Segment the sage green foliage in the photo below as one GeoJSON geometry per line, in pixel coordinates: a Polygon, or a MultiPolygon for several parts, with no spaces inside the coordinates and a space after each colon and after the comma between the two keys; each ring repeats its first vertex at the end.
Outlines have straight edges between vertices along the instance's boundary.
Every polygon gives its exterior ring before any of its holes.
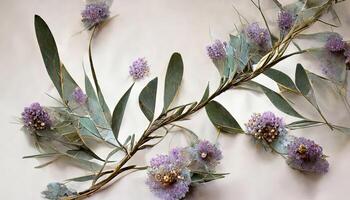
{"type": "Polygon", "coordinates": [[[152,80],[144,87],[139,96],[139,105],[142,111],[148,120],[151,121],[153,120],[154,116],[156,102],[157,90],[158,78],[155,78],[152,80]]]}

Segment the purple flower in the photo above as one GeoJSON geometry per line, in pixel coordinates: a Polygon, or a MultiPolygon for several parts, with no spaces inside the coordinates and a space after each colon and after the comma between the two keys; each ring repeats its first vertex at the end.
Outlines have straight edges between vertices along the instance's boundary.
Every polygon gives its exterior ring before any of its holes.
{"type": "Polygon", "coordinates": [[[154,194],[159,198],[165,200],[178,200],[184,198],[189,189],[191,182],[190,172],[187,166],[187,160],[181,154],[182,149],[173,149],[169,155],[159,155],[156,157],[151,159],[150,164],[148,171],[148,178],[146,182],[149,187],[154,194]]]}
{"type": "Polygon", "coordinates": [[[295,138],[295,140],[288,145],[288,157],[287,161],[290,166],[295,169],[310,173],[320,173],[322,174],[328,172],[329,167],[329,163],[328,162],[323,154],[323,152],[322,147],[321,147],[313,141],[302,137],[298,137],[300,138],[295,138]]]}
{"type": "Polygon", "coordinates": [[[90,29],[94,26],[100,23],[108,18],[110,13],[109,8],[109,6],[105,3],[90,3],[92,4],[87,4],[81,14],[82,16],[82,21],[84,24],[86,28],[90,29]]]}
{"type": "Polygon", "coordinates": [[[282,118],[276,116],[271,112],[265,112],[261,114],[253,114],[251,118],[246,125],[247,133],[253,136],[256,140],[260,140],[264,141],[268,143],[271,143],[277,140],[277,138],[288,133],[286,129],[285,124],[282,118]]]}
{"type": "Polygon", "coordinates": [[[336,53],[344,50],[346,46],[345,40],[344,42],[343,39],[340,35],[336,34],[329,36],[326,42],[325,47],[329,52],[336,53]]]}
{"type": "Polygon", "coordinates": [[[132,76],[134,80],[142,79],[145,76],[149,73],[149,67],[145,58],[137,58],[139,59],[135,60],[129,68],[130,68],[129,71],[130,76],[132,76]]]}
{"type": "Polygon", "coordinates": [[[350,64],[350,47],[348,46],[345,48],[344,55],[346,59],[345,62],[346,64],[350,64]]]}
{"type": "Polygon", "coordinates": [[[256,22],[251,24],[247,27],[246,32],[247,36],[251,41],[259,46],[264,49],[270,48],[269,45],[269,44],[271,40],[270,35],[267,29],[263,28],[261,28],[256,22]]]}
{"type": "Polygon", "coordinates": [[[49,115],[39,103],[32,103],[29,107],[25,107],[23,112],[22,113],[22,119],[25,126],[31,129],[38,130],[43,130],[49,128],[50,128],[52,121],[51,123],[50,117],[49,115]]]}
{"type": "Polygon", "coordinates": [[[279,28],[283,34],[289,31],[292,27],[294,23],[295,19],[295,18],[291,12],[285,11],[280,11],[278,15],[278,24],[279,28]]]}
{"type": "Polygon", "coordinates": [[[82,104],[86,103],[87,99],[87,95],[78,87],[76,88],[75,89],[72,95],[74,99],[77,103],[82,105],[82,104]]]}
{"type": "Polygon", "coordinates": [[[192,153],[195,168],[203,169],[208,170],[214,170],[217,165],[218,165],[220,160],[223,158],[221,150],[217,146],[206,140],[202,140],[197,143],[191,148],[191,155],[192,153]]]}
{"type": "Polygon", "coordinates": [[[214,43],[206,47],[208,55],[213,61],[222,60],[224,60],[226,57],[226,49],[225,51],[226,42],[222,42],[219,40],[215,40],[214,43]]]}

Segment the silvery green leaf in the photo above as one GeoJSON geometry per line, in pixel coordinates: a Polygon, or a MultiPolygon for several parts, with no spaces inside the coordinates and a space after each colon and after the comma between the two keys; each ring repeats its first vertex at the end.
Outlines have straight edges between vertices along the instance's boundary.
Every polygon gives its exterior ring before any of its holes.
{"type": "Polygon", "coordinates": [[[74,178],[68,179],[65,181],[71,182],[69,181],[76,182],[84,182],[93,180],[96,176],[95,174],[91,174],[91,175],[82,176],[74,178]]]}
{"type": "Polygon", "coordinates": [[[284,73],[278,70],[271,68],[264,72],[264,74],[276,82],[277,84],[290,91],[298,93],[298,91],[294,83],[290,77],[284,73]]]}
{"type": "Polygon", "coordinates": [[[345,134],[348,134],[349,136],[350,132],[350,128],[341,126],[333,125],[333,128],[345,134]]]}
{"type": "Polygon", "coordinates": [[[302,66],[301,64],[297,64],[295,78],[296,85],[299,90],[304,97],[318,110],[319,110],[319,107],[316,101],[316,97],[315,97],[313,88],[312,87],[309,79],[305,70],[302,66]]]}
{"type": "Polygon", "coordinates": [[[139,105],[142,111],[148,120],[151,121],[153,120],[154,116],[155,107],[156,103],[157,89],[158,78],[155,78],[146,85],[141,92],[139,96],[139,105]]]}
{"type": "Polygon", "coordinates": [[[117,104],[113,112],[112,119],[112,128],[115,138],[118,139],[119,132],[122,121],[127,103],[132,89],[134,85],[133,83],[131,86],[125,93],[121,98],[117,104]]]}
{"type": "Polygon", "coordinates": [[[284,99],[281,95],[268,88],[264,86],[261,86],[261,87],[263,91],[275,107],[281,111],[289,115],[300,118],[305,118],[302,116],[296,111],[294,109],[288,102],[288,101],[284,99]]]}
{"type": "Polygon", "coordinates": [[[45,196],[43,197],[50,200],[59,200],[63,198],[63,197],[67,197],[72,195],[76,195],[78,193],[75,191],[67,188],[67,186],[61,183],[54,182],[47,185],[47,190],[46,190],[41,193],[45,196]]]}
{"type": "Polygon", "coordinates": [[[315,40],[320,42],[324,42],[325,43],[330,36],[336,35],[341,36],[337,33],[335,32],[331,32],[327,31],[325,32],[320,32],[309,34],[300,34],[295,37],[298,39],[302,39],[315,40]]]}
{"type": "Polygon", "coordinates": [[[165,82],[164,97],[164,104],[163,113],[168,109],[171,103],[175,97],[181,84],[182,79],[183,75],[183,63],[181,55],[178,53],[174,53],[171,57],[168,66],[166,74],[165,82]]]}
{"type": "Polygon", "coordinates": [[[230,77],[234,76],[237,70],[242,71],[244,70],[247,65],[249,61],[249,55],[250,47],[246,37],[245,33],[241,32],[238,36],[230,35],[230,42],[228,46],[232,47],[227,51],[233,51],[228,53],[232,54],[232,61],[230,61],[234,63],[228,65],[228,66],[230,70],[230,77]]]}
{"type": "Polygon", "coordinates": [[[286,125],[287,128],[293,130],[297,129],[313,127],[318,126],[320,126],[324,124],[323,122],[319,122],[310,120],[298,120],[300,121],[296,121],[286,125]]]}
{"type": "Polygon", "coordinates": [[[248,82],[243,82],[243,83],[235,87],[235,89],[240,89],[251,90],[258,93],[263,93],[263,92],[261,88],[261,84],[258,83],[254,81],[246,81],[248,82]]]}
{"type": "Polygon", "coordinates": [[[48,73],[52,81],[61,97],[64,101],[68,101],[75,88],[78,87],[76,83],[67,71],[63,64],[61,63],[58,52],[56,44],[53,36],[49,28],[44,20],[39,16],[35,14],[35,29],[38,42],[44,62],[48,73]]]}
{"type": "Polygon", "coordinates": [[[68,151],[64,154],[69,158],[70,158],[72,162],[80,166],[81,167],[86,169],[90,171],[96,172],[100,170],[101,169],[101,165],[93,161],[94,157],[82,151],[76,151],[70,150],[72,151],[68,151]]]}
{"type": "Polygon", "coordinates": [[[24,156],[22,157],[23,159],[32,158],[46,158],[59,155],[61,154],[57,153],[43,153],[41,154],[32,155],[28,156],[24,156]]]}
{"type": "Polygon", "coordinates": [[[233,134],[242,133],[244,132],[241,128],[237,121],[234,118],[222,105],[215,101],[212,101],[207,104],[205,108],[208,116],[210,120],[216,128],[217,128],[225,133],[229,133],[233,134]]]}
{"type": "Polygon", "coordinates": [[[218,173],[206,172],[196,171],[191,173],[191,184],[195,184],[194,185],[203,183],[213,181],[219,179],[225,178],[226,175],[228,175],[228,173],[218,173]]]}
{"type": "Polygon", "coordinates": [[[209,88],[209,82],[202,97],[198,104],[200,104],[206,101],[209,97],[209,91],[210,93],[209,88]]]}
{"type": "Polygon", "coordinates": [[[78,132],[83,141],[85,137],[92,138],[96,138],[103,139],[99,132],[94,123],[91,119],[85,117],[81,117],[80,119],[79,117],[79,130],[78,132]]]}

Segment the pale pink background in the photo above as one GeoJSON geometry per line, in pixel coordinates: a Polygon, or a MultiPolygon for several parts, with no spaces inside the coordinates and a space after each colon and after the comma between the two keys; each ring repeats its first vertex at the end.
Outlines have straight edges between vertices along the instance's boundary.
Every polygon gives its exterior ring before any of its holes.
{"type": "MultiPolygon", "coordinates": [[[[151,73],[149,77],[137,83],[131,96],[121,130],[122,137],[134,133],[140,134],[147,125],[147,121],[138,108],[137,99],[138,94],[144,85],[155,76],[160,76],[157,110],[161,108],[163,85],[166,68],[171,53],[175,51],[181,52],[185,66],[184,81],[178,98],[175,104],[186,103],[200,98],[209,80],[213,89],[217,85],[218,79],[217,71],[206,55],[205,46],[217,38],[228,40],[228,34],[235,30],[234,24],[240,24],[232,6],[234,6],[251,21],[262,21],[250,1],[225,0],[116,0],[111,9],[112,13],[120,15],[110,22],[99,34],[94,43],[94,58],[101,86],[111,109],[132,82],[128,74],[128,65],[138,57],[146,57],[151,67],[151,73]]],[[[34,101],[39,101],[46,105],[56,105],[44,92],[56,95],[45,69],[34,34],[33,17],[35,13],[41,15],[49,25],[56,39],[62,61],[79,83],[83,83],[82,59],[87,65],[87,56],[88,32],[75,34],[82,30],[80,22],[80,11],[83,7],[83,1],[75,0],[0,0],[0,7],[0,93],[1,116],[0,165],[0,199],[40,199],[40,193],[50,181],[60,181],[88,173],[60,162],[41,169],[33,169],[42,162],[35,160],[21,160],[22,156],[37,153],[20,129],[19,125],[11,123],[20,115],[23,107],[34,101]]],[[[344,200],[349,199],[350,169],[350,136],[347,137],[338,132],[332,132],[325,127],[293,131],[292,134],[301,135],[314,139],[323,146],[331,165],[330,172],[321,178],[306,176],[289,168],[281,157],[263,151],[255,146],[247,136],[221,136],[219,140],[225,157],[218,170],[231,173],[227,178],[198,187],[187,199],[246,200],[275,200],[279,199],[290,200],[344,200]]],[[[296,119],[285,115],[274,108],[265,96],[243,91],[229,91],[217,99],[234,115],[242,126],[252,113],[271,110],[283,116],[288,123],[296,119]]],[[[130,175],[90,199],[126,199],[130,200],[143,199],[147,200],[155,199],[144,183],[146,174],[142,171],[130,175]]],[[[318,94],[322,108],[330,121],[349,126],[349,117],[339,99],[332,96],[326,96],[326,90],[318,94]]],[[[134,162],[142,165],[158,153],[166,153],[170,148],[185,143],[183,138],[178,134],[168,136],[161,144],[152,150],[139,153],[134,162]]],[[[192,129],[203,138],[215,141],[216,132],[203,111],[192,117],[191,121],[182,124],[192,129]]],[[[343,22],[343,28],[338,29],[346,39],[350,39],[350,20],[349,16],[350,2],[345,2],[336,7],[343,22]]],[[[296,62],[301,62],[303,58],[295,57],[280,64],[279,68],[288,73],[293,75],[296,62]]],[[[310,106],[305,103],[297,109],[306,115],[314,118],[318,117],[310,106]]],[[[272,1],[264,0],[264,6],[275,19],[272,1]]],[[[275,89],[276,85],[265,77],[258,77],[261,82],[275,89]]],[[[316,29],[331,29],[322,25],[316,29]]],[[[305,64],[307,68],[316,68],[311,64],[305,64]]]]}

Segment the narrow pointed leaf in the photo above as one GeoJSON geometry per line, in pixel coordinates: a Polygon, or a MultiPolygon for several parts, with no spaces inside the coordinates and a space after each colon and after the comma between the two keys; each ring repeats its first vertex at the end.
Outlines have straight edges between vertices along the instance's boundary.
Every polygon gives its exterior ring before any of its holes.
{"type": "Polygon", "coordinates": [[[171,103],[175,97],[181,84],[182,79],[183,75],[183,63],[181,55],[178,53],[174,53],[171,57],[167,70],[166,75],[165,81],[164,100],[164,105],[163,112],[165,112],[169,107],[171,103]]]}
{"type": "Polygon", "coordinates": [[[318,107],[314,93],[313,89],[307,74],[305,70],[302,66],[301,64],[297,64],[295,78],[296,85],[299,90],[306,99],[317,109],[318,109],[318,107]]]}
{"type": "Polygon", "coordinates": [[[157,89],[158,78],[156,78],[152,80],[144,87],[139,96],[139,105],[142,111],[148,120],[151,121],[153,120],[154,116],[155,107],[156,103],[157,89]]]}
{"type": "Polygon", "coordinates": [[[118,139],[119,132],[122,121],[127,103],[128,99],[129,99],[130,93],[134,85],[133,83],[131,86],[122,97],[117,104],[113,112],[112,119],[112,128],[115,138],[118,139]]]}
{"type": "Polygon", "coordinates": [[[278,70],[271,68],[264,72],[264,74],[273,80],[278,84],[284,88],[290,91],[294,92],[298,92],[298,91],[294,83],[290,77],[284,73],[278,70]]]}
{"type": "Polygon", "coordinates": [[[209,88],[209,82],[202,97],[199,103],[200,104],[206,101],[209,97],[209,91],[210,93],[209,88]]]}
{"type": "Polygon", "coordinates": [[[230,133],[234,134],[238,133],[242,133],[245,131],[243,131],[238,123],[230,113],[219,103],[215,101],[210,101],[205,108],[208,116],[213,125],[220,130],[226,133],[230,133]]]}

